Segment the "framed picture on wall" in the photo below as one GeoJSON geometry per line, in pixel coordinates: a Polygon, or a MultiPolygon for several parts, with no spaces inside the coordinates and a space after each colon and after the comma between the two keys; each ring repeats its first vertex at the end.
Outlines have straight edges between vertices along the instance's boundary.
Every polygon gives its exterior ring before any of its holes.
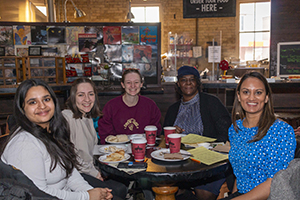
{"type": "Polygon", "coordinates": [[[5,56],[5,47],[0,47],[0,56],[5,56]]]}
{"type": "Polygon", "coordinates": [[[29,56],[38,56],[42,55],[42,50],[41,46],[29,46],[28,53],[29,56]]]}

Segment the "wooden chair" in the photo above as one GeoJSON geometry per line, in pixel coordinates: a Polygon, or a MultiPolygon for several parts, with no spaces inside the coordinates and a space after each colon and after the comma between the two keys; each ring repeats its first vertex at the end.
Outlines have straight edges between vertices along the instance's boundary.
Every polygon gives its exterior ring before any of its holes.
{"type": "Polygon", "coordinates": [[[219,196],[218,195],[217,200],[220,199],[225,198],[223,197],[227,197],[227,194],[230,192],[227,186],[227,184],[225,181],[224,184],[221,186],[219,196]]]}

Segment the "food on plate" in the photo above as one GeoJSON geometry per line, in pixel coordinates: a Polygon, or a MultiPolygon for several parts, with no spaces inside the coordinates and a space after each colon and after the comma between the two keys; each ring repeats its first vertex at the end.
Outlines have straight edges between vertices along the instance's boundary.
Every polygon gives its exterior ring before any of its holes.
{"type": "Polygon", "coordinates": [[[106,137],[106,141],[109,142],[118,142],[118,140],[116,136],[110,135],[106,137]]]}
{"type": "Polygon", "coordinates": [[[106,139],[107,142],[127,142],[129,140],[127,135],[123,134],[115,136],[111,135],[107,136],[106,139]]]}
{"type": "Polygon", "coordinates": [[[113,153],[117,151],[124,150],[121,148],[119,148],[115,146],[109,146],[105,148],[104,147],[105,152],[112,152],[113,153]]]}
{"type": "Polygon", "coordinates": [[[181,154],[179,153],[165,153],[164,155],[164,159],[170,159],[183,160],[183,158],[181,154]]]}
{"type": "Polygon", "coordinates": [[[125,151],[123,150],[119,150],[119,151],[114,152],[116,153],[112,153],[106,156],[106,159],[103,161],[109,162],[116,161],[120,161],[124,159],[125,157],[125,151]]]}

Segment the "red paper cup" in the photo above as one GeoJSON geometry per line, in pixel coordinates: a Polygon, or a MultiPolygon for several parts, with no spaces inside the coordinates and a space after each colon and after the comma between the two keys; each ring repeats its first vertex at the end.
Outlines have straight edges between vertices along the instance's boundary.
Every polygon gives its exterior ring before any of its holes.
{"type": "Polygon", "coordinates": [[[157,127],[153,125],[149,125],[144,128],[146,136],[147,142],[148,145],[150,146],[154,146],[155,144],[157,131],[157,127]]]}
{"type": "Polygon", "coordinates": [[[181,135],[179,134],[170,134],[168,135],[169,145],[170,153],[178,153],[180,151],[181,141],[181,135]]]}
{"type": "Polygon", "coordinates": [[[175,133],[176,127],[172,127],[171,126],[167,127],[164,127],[164,131],[165,141],[166,145],[169,145],[168,139],[168,135],[174,133],[175,133]]]}
{"type": "MultiPolygon", "coordinates": [[[[145,139],[145,137],[141,134],[132,134],[134,135],[130,135],[130,142],[132,142],[133,139],[145,139]]],[[[132,155],[134,158],[133,150],[133,146],[131,143],[131,148],[132,155]]]]}
{"type": "Polygon", "coordinates": [[[146,139],[140,138],[136,138],[131,141],[132,149],[132,153],[136,162],[139,162],[144,161],[145,154],[146,148],[146,143],[147,143],[146,139]]]}

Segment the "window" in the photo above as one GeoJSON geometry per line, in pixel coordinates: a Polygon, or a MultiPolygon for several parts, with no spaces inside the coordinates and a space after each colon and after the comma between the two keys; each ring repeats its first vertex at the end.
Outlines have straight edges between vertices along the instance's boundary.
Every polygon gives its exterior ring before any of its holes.
{"type": "Polygon", "coordinates": [[[240,3],[240,10],[239,17],[240,15],[239,38],[239,56],[241,61],[258,60],[269,58],[270,40],[270,2],[259,2],[255,3],[240,3]]]}
{"type": "Polygon", "coordinates": [[[131,7],[131,11],[133,14],[135,18],[131,20],[134,22],[142,22],[140,23],[149,22],[159,22],[159,7],[157,6],[146,6],[142,7],[131,7]]]}

